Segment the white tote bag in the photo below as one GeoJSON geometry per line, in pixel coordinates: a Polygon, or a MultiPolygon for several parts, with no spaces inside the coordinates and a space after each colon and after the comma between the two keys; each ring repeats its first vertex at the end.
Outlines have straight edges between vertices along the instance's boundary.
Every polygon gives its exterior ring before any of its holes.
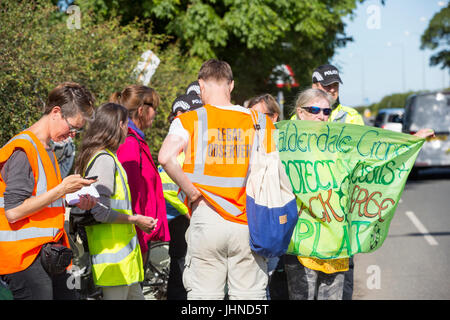
{"type": "Polygon", "coordinates": [[[250,234],[250,245],[252,250],[260,255],[270,258],[280,256],[286,252],[294,229],[298,219],[296,201],[288,178],[279,157],[278,151],[267,153],[263,144],[266,115],[252,111],[252,117],[256,132],[251,156],[249,172],[247,177],[246,192],[246,207],[247,217],[250,234]]]}

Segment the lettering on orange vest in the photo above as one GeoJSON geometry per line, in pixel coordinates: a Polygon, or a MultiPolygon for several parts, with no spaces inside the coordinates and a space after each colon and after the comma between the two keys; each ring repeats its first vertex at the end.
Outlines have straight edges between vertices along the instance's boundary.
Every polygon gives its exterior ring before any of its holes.
{"type": "MultiPolygon", "coordinates": [[[[249,113],[215,107],[210,105],[205,105],[204,107],[182,114],[178,116],[185,130],[187,130],[190,136],[186,150],[186,157],[183,166],[183,170],[192,183],[196,186],[205,198],[216,210],[221,216],[230,221],[247,225],[246,208],[245,210],[246,194],[245,189],[247,173],[251,156],[255,131],[252,119],[249,113]]],[[[272,137],[273,124],[267,116],[260,114],[265,120],[265,145],[268,152],[275,149],[272,137]]]]}

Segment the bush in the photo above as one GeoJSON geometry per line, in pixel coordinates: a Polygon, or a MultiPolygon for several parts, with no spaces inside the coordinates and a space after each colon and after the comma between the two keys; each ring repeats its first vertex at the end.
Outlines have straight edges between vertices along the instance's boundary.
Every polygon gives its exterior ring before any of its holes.
{"type": "Polygon", "coordinates": [[[60,12],[50,1],[21,1],[5,0],[0,2],[0,36],[2,43],[0,50],[0,103],[3,109],[0,115],[0,145],[4,145],[12,136],[29,126],[40,117],[49,91],[59,83],[65,81],[74,81],[84,85],[96,96],[97,106],[106,101],[112,92],[121,90],[126,86],[135,82],[133,71],[142,53],[150,48],[160,58],[161,62],[150,84],[161,96],[161,103],[153,128],[149,129],[148,136],[153,154],[155,158],[169,125],[166,119],[170,111],[171,104],[177,95],[184,93],[186,86],[195,79],[199,64],[194,61],[187,61],[181,56],[177,45],[171,45],[162,50],[161,46],[168,37],[144,32],[140,25],[136,23],[125,26],[120,26],[117,19],[95,23],[90,17],[89,12],[81,12],[80,29],[69,28],[67,22],[68,15],[60,12]]]}

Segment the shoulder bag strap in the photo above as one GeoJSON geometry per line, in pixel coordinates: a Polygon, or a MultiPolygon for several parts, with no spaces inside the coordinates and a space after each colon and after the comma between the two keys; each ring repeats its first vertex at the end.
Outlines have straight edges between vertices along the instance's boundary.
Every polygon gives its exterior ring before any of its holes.
{"type": "Polygon", "coordinates": [[[84,175],[84,177],[88,176],[88,173],[92,167],[95,162],[96,159],[102,155],[107,155],[113,158],[115,167],[114,170],[114,176],[117,169],[117,166],[115,161],[112,155],[106,152],[100,152],[95,156],[86,169],[84,175]]]}

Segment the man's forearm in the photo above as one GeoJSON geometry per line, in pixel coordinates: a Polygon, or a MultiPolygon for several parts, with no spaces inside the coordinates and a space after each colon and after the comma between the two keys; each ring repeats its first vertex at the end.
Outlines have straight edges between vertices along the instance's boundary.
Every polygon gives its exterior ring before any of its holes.
{"type": "Polygon", "coordinates": [[[180,188],[184,192],[188,198],[188,202],[192,202],[196,200],[201,194],[199,191],[187,177],[178,163],[175,158],[175,161],[169,161],[163,165],[162,165],[164,169],[169,176],[180,188]]]}
{"type": "Polygon", "coordinates": [[[181,189],[185,193],[188,198],[188,203],[192,202],[199,198],[201,194],[199,191],[186,176],[177,160],[178,155],[185,147],[187,143],[181,137],[174,135],[168,135],[164,141],[162,145],[158,156],[158,160],[166,172],[169,176],[181,189]]]}

